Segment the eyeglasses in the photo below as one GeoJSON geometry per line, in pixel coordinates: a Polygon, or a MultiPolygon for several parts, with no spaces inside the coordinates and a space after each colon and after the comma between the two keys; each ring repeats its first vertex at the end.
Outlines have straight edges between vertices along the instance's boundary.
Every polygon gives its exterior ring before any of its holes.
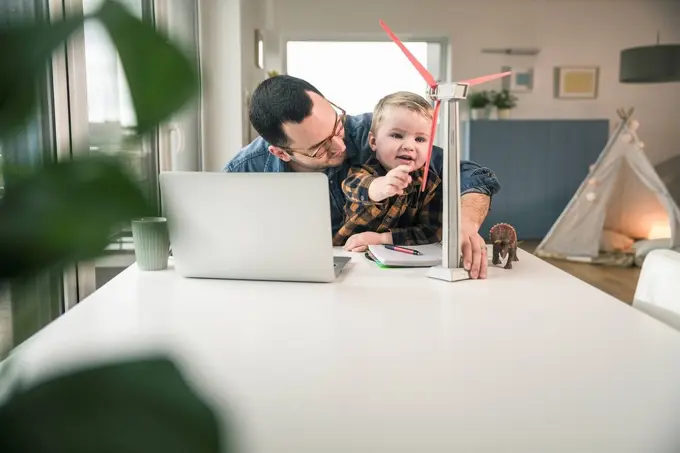
{"type": "Polygon", "coordinates": [[[328,102],[334,107],[336,116],[334,129],[330,135],[318,144],[304,150],[300,149],[297,150],[292,148],[282,147],[280,148],[286,151],[307,156],[310,157],[320,159],[324,157],[329,153],[331,153],[333,146],[333,138],[340,135],[338,134],[344,129],[346,118],[346,111],[340,107],[329,101],[328,102]]]}

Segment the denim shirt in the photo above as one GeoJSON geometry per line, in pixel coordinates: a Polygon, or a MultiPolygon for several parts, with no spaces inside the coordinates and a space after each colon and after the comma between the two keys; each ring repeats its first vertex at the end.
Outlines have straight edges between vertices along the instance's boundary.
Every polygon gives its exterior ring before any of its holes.
{"type": "MultiPolygon", "coordinates": [[[[364,164],[373,153],[368,143],[368,134],[371,126],[372,112],[354,116],[348,114],[345,125],[345,141],[347,158],[340,166],[324,169],[329,181],[329,194],[331,206],[331,213],[332,233],[336,234],[343,223],[343,210],[345,203],[345,198],[341,188],[342,181],[346,178],[350,167],[364,164]]],[[[287,172],[291,170],[287,164],[269,152],[269,144],[259,136],[251,143],[239,151],[235,157],[224,168],[224,172],[287,172]]],[[[468,193],[480,193],[492,196],[500,190],[500,185],[495,175],[491,170],[471,161],[460,161],[460,175],[461,195],[468,193]]],[[[433,146],[430,168],[439,175],[443,175],[443,149],[433,146]]]]}

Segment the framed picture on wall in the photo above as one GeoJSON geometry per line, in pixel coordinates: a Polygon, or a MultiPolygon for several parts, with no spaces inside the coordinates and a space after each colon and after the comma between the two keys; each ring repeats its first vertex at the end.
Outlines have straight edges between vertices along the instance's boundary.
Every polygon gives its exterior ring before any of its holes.
{"type": "Polygon", "coordinates": [[[501,72],[513,71],[511,75],[502,79],[502,88],[510,91],[511,92],[530,92],[533,90],[534,74],[533,68],[529,67],[519,68],[513,68],[509,66],[502,66],[501,72]]]}
{"type": "Polygon", "coordinates": [[[563,99],[593,99],[597,98],[598,90],[599,67],[593,66],[562,66],[555,67],[554,74],[555,81],[554,84],[554,93],[556,98],[563,99]]]}

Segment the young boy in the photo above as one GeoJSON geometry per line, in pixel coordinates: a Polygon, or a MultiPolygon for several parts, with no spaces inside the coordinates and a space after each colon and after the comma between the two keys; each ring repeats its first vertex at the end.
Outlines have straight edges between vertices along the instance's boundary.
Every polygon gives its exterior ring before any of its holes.
{"type": "Polygon", "coordinates": [[[410,92],[396,92],[381,99],[374,110],[368,144],[375,153],[362,167],[350,169],[347,177],[343,182],[342,187],[347,200],[345,206],[345,222],[333,238],[333,244],[337,246],[344,245],[345,250],[358,252],[365,251],[368,245],[380,244],[413,245],[441,242],[442,215],[441,178],[430,168],[427,181],[423,181],[425,163],[432,119],[432,106],[422,97],[410,92]],[[420,190],[425,183],[425,191],[420,190]]]}

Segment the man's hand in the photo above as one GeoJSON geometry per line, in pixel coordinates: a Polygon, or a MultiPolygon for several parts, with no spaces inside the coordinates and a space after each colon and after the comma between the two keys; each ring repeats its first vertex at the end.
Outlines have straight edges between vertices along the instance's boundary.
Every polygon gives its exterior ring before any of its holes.
{"type": "Polygon", "coordinates": [[[463,267],[468,271],[472,279],[480,278],[485,279],[487,275],[488,262],[487,249],[484,239],[478,233],[478,226],[472,222],[461,219],[460,241],[463,260],[463,267]]]}
{"type": "Polygon", "coordinates": [[[406,187],[411,183],[412,179],[409,173],[413,170],[414,162],[407,165],[401,165],[389,171],[385,176],[376,178],[371,184],[368,191],[369,197],[372,201],[378,202],[395,195],[402,195],[406,187]]]}
{"type": "Polygon", "coordinates": [[[362,232],[364,233],[353,234],[347,241],[344,246],[344,250],[352,252],[361,252],[366,251],[369,245],[377,245],[391,243],[391,233],[362,232]]]}
{"type": "Polygon", "coordinates": [[[479,229],[485,218],[488,211],[490,200],[489,196],[477,193],[469,193],[461,196],[461,218],[460,241],[463,260],[463,267],[468,270],[472,279],[480,278],[485,279],[487,275],[488,261],[486,244],[484,240],[478,233],[479,229]]]}

